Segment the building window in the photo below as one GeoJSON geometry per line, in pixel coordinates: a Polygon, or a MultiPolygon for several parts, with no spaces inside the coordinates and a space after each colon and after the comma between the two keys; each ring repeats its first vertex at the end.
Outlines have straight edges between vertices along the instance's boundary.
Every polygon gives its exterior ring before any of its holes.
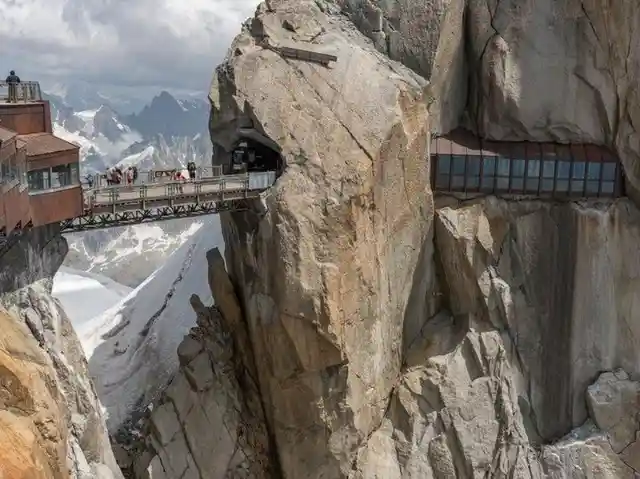
{"type": "Polygon", "coordinates": [[[50,173],[50,169],[41,169],[28,172],[28,179],[29,189],[33,191],[46,190],[51,189],[50,173]]]}
{"type": "Polygon", "coordinates": [[[39,169],[28,172],[28,183],[30,191],[39,191],[53,189],[62,188],[79,184],[79,170],[77,162],[71,164],[59,165],[49,168],[39,169]]]}
{"type": "Polygon", "coordinates": [[[2,184],[8,184],[19,179],[18,163],[15,155],[10,155],[2,164],[1,168],[2,184]]]}

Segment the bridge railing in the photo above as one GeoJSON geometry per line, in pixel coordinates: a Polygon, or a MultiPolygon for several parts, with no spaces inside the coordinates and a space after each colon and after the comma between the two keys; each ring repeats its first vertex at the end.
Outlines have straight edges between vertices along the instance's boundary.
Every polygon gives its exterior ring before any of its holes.
{"type": "MultiPolygon", "coordinates": [[[[135,185],[164,184],[174,181],[176,173],[180,171],[186,173],[186,169],[180,168],[175,169],[149,170],[138,171],[138,175],[132,184],[135,185]]],[[[84,177],[82,183],[84,188],[89,189],[98,187],[99,188],[110,186],[122,187],[128,185],[126,178],[121,179],[121,183],[113,185],[108,183],[108,178],[106,173],[97,173],[99,174],[89,175],[84,177]]],[[[196,180],[202,180],[220,177],[224,174],[222,165],[212,167],[199,167],[196,171],[196,180]]]]}
{"type": "Polygon", "coordinates": [[[35,81],[28,81],[10,85],[6,82],[2,81],[0,83],[0,102],[15,103],[25,103],[42,101],[42,95],[39,82],[35,81]]]}
{"type": "Polygon", "coordinates": [[[96,208],[110,207],[116,210],[118,205],[134,204],[134,208],[143,208],[144,202],[156,200],[180,200],[186,203],[197,203],[204,198],[214,196],[223,200],[226,193],[239,194],[244,197],[256,196],[261,192],[273,185],[276,180],[276,171],[267,171],[265,172],[253,172],[235,175],[229,175],[198,179],[194,181],[171,181],[162,183],[158,182],[135,185],[115,185],[85,189],[84,193],[85,209],[90,211],[96,208]]]}

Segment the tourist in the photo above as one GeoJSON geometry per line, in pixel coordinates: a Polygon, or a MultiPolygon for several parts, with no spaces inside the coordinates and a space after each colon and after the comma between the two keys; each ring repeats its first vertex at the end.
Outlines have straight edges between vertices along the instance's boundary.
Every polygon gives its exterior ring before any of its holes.
{"type": "Polygon", "coordinates": [[[21,82],[20,78],[16,75],[14,70],[11,70],[9,75],[5,80],[8,85],[8,102],[17,102],[18,100],[17,89],[17,85],[21,82]]]}

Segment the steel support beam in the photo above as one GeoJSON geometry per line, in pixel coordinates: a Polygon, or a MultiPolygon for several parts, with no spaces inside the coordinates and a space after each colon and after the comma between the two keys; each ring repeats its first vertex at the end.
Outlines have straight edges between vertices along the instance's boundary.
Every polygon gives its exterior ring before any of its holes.
{"type": "Polygon", "coordinates": [[[234,199],[173,206],[166,206],[149,209],[87,215],[61,222],[61,232],[65,233],[131,225],[175,219],[208,215],[228,211],[240,211],[247,210],[250,202],[253,198],[245,199],[234,199]]]}

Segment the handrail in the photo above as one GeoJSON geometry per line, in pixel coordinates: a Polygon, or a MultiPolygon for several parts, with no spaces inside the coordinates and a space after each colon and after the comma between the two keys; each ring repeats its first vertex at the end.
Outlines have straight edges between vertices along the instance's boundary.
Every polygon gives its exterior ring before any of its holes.
{"type": "MultiPolygon", "coordinates": [[[[134,186],[146,184],[165,184],[174,181],[173,175],[179,171],[183,171],[187,168],[176,168],[172,169],[152,170],[138,170],[138,176],[131,186],[127,183],[125,178],[121,179],[121,183],[114,185],[107,183],[108,178],[106,173],[101,173],[90,175],[93,184],[102,187],[111,187],[134,186]]],[[[224,177],[229,178],[248,174],[248,172],[237,173],[225,175],[222,166],[216,166],[212,167],[197,167],[195,181],[202,181],[215,178],[220,178],[224,177]]],[[[178,181],[193,181],[188,179],[178,181]]],[[[84,179],[88,178],[85,175],[84,179]]]]}
{"type": "Polygon", "coordinates": [[[276,177],[276,171],[266,171],[264,172],[252,172],[235,175],[226,175],[190,181],[180,181],[158,182],[129,185],[115,185],[88,188],[84,183],[83,187],[85,209],[89,212],[95,208],[111,207],[115,209],[118,205],[131,204],[138,204],[143,205],[147,201],[184,199],[183,200],[193,199],[197,203],[203,195],[219,195],[222,200],[226,193],[239,193],[245,197],[252,197],[267,189],[275,183],[276,177]]]}
{"type": "Polygon", "coordinates": [[[0,102],[17,103],[25,103],[42,101],[42,92],[38,81],[27,81],[18,83],[10,84],[5,81],[0,81],[0,102]]]}

